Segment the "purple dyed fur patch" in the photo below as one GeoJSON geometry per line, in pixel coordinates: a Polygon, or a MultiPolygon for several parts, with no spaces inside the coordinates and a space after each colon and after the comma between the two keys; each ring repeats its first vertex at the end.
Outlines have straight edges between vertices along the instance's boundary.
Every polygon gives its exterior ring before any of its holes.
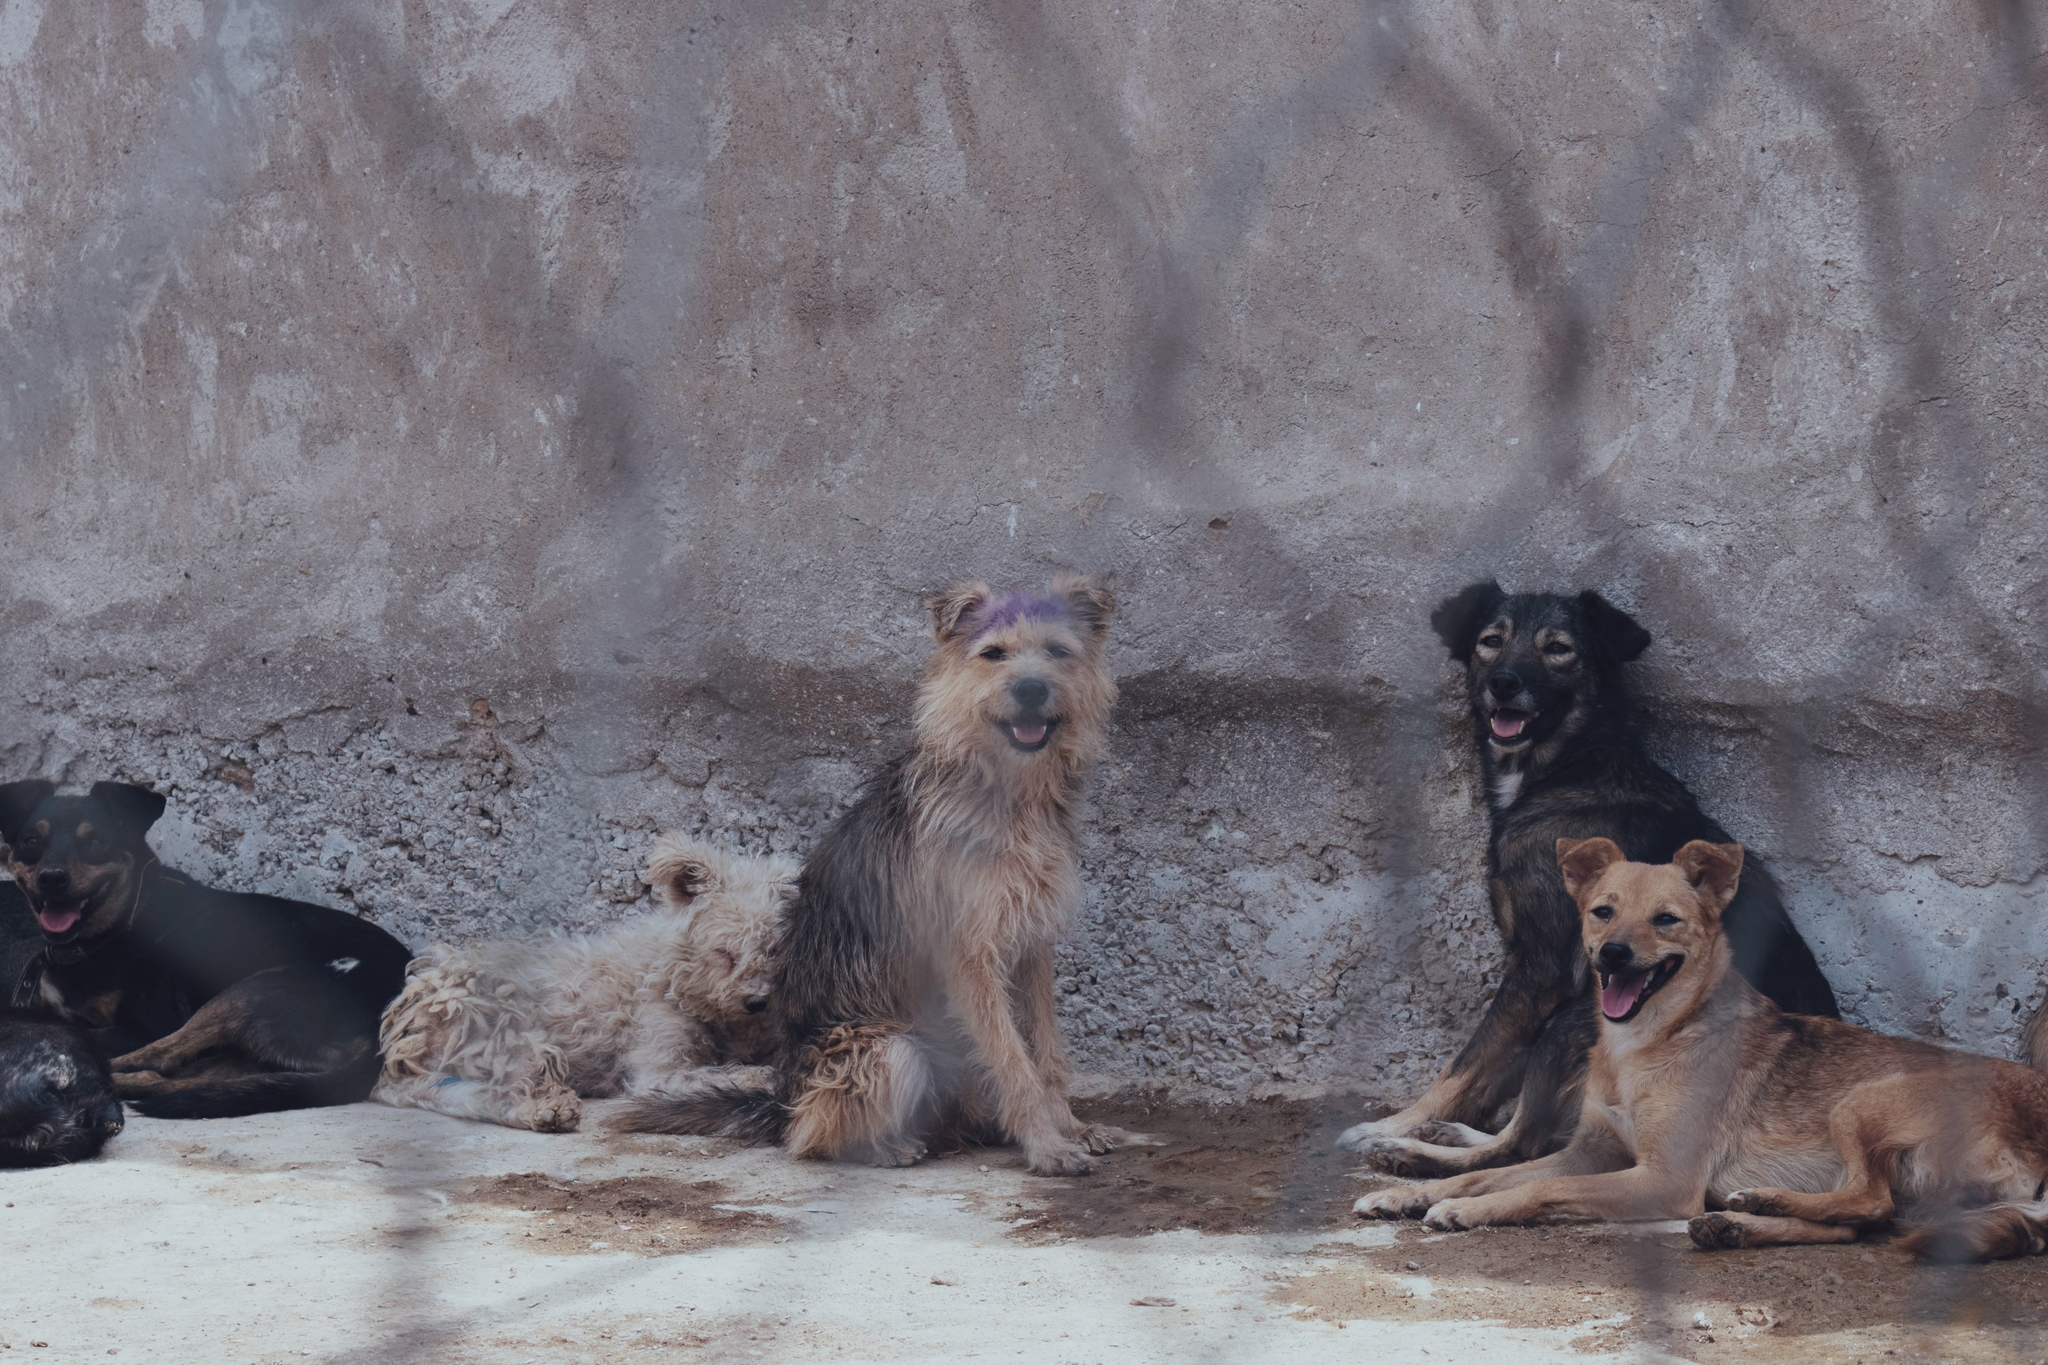
{"type": "Polygon", "coordinates": [[[1037,618],[1059,618],[1067,615],[1067,606],[1063,600],[1022,592],[1013,592],[991,603],[976,617],[970,641],[993,631],[1004,629],[1023,620],[1037,618]]]}

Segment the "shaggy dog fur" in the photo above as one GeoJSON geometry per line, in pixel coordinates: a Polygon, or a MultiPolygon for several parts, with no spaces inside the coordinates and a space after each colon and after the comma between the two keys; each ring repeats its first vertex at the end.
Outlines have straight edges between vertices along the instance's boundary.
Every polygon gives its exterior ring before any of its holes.
{"type": "MultiPolygon", "coordinates": [[[[1507,595],[1490,579],[1443,601],[1430,618],[1433,628],[1466,672],[1467,696],[1492,816],[1487,872],[1494,913],[1508,952],[1502,980],[1471,1040],[1418,1101],[1399,1114],[1347,1130],[1339,1143],[1400,1174],[1442,1176],[1533,1159],[1564,1144],[1576,1126],[1579,1090],[1596,1030],[1584,957],[1578,946],[1578,914],[1559,874],[1553,850],[1557,837],[1610,837],[1637,861],[1663,862],[1688,841],[1728,842],[1730,835],[1703,811],[1687,788],[1647,754],[1621,670],[1652,643],[1648,631],[1596,593],[1507,595]],[[1514,1120],[1494,1138],[1472,1128],[1519,1091],[1514,1120]]],[[[1724,919],[1736,971],[1790,1013],[1836,1016],[1834,996],[1763,865],[1755,859],[1724,919]]]]}
{"type": "Polygon", "coordinates": [[[1689,1218],[1692,1240],[1704,1249],[1854,1241],[1862,1230],[1888,1225],[1904,1204],[1922,1223],[1904,1242],[1906,1250],[1931,1259],[1972,1260],[2042,1252],[2048,1235],[2048,1078],[2017,1064],[1876,1034],[1841,1021],[1786,1013],[1742,977],[1721,918],[1737,892],[1744,861],[1741,845],[1691,841],[1665,866],[1629,862],[1611,839],[1560,839],[1554,856],[1582,914],[1582,950],[1597,981],[1599,1027],[1575,1134],[1565,1150],[1531,1163],[1371,1194],[1356,1205],[1363,1215],[1416,1216],[1442,1230],[1567,1219],[1615,1220],[1689,1218]]]}
{"type": "Polygon", "coordinates": [[[778,960],[774,1004],[786,1032],[772,1087],[725,1085],[634,1105],[621,1126],[784,1141],[795,1155],[900,1166],[917,1160],[937,1137],[1018,1142],[1034,1174],[1081,1174],[1127,1134],[1077,1121],[1067,1098],[1068,1070],[1055,1014],[1053,950],[1078,898],[1076,817],[1083,774],[1100,756],[1116,690],[1103,656],[1113,596],[1096,580],[1062,576],[1047,595],[996,596],[981,582],[959,585],[926,601],[938,644],[916,702],[914,748],[874,776],[856,805],[829,830],[803,871],[778,960]]]}
{"type": "Polygon", "coordinates": [[[796,867],[785,859],[741,856],[671,835],[658,843],[647,876],[666,907],[594,935],[433,948],[411,964],[405,989],[384,1016],[381,1039],[386,1065],[372,1099],[538,1131],[570,1131],[580,1124],[582,1098],[690,1090],[698,1068],[766,1061],[774,1049],[770,962],[786,902],[794,892],[796,867]]]}
{"type": "Polygon", "coordinates": [[[38,1012],[0,1007],[0,1167],[53,1165],[83,1160],[97,1154],[106,1141],[123,1130],[124,1118],[108,1063],[81,1026],[38,1012]]]}

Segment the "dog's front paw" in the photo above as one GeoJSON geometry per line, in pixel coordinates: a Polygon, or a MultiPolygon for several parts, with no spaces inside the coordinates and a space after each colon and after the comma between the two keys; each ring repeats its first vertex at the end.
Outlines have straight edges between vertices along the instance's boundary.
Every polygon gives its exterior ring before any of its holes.
{"type": "Polygon", "coordinates": [[[1364,1217],[1381,1218],[1411,1218],[1419,1216],[1431,1205],[1423,1186],[1407,1185],[1392,1187],[1367,1194],[1354,1203],[1354,1213],[1364,1217]]]}
{"type": "Polygon", "coordinates": [[[1383,1121],[1371,1121],[1358,1124],[1344,1131],[1335,1142],[1339,1148],[1356,1152],[1364,1151],[1367,1144],[1380,1140],[1398,1139],[1404,1137],[1405,1133],[1383,1121]]]}
{"type": "Polygon", "coordinates": [[[1489,1216],[1482,1198],[1454,1198],[1440,1201],[1429,1208],[1423,1217],[1424,1225],[1440,1231],[1461,1231],[1491,1225],[1495,1220],[1489,1216]]]}
{"type": "Polygon", "coordinates": [[[1710,1212],[1691,1218],[1688,1223],[1688,1235],[1695,1245],[1705,1250],[1734,1249],[1745,1246],[1745,1230],[1741,1219],[1719,1212],[1710,1212]]]}
{"type": "Polygon", "coordinates": [[[1432,1120],[1417,1127],[1410,1136],[1418,1142],[1438,1146],[1464,1148],[1481,1146],[1491,1141],[1494,1136],[1464,1124],[1445,1120],[1432,1120]]]}
{"type": "Polygon", "coordinates": [[[928,1148],[920,1141],[902,1141],[879,1145],[873,1150],[868,1165],[885,1168],[900,1168],[915,1165],[928,1154],[928,1148]]]}
{"type": "Polygon", "coordinates": [[[1033,1174],[1043,1176],[1085,1176],[1093,1173],[1095,1167],[1087,1149],[1078,1143],[1046,1148],[1033,1152],[1028,1156],[1027,1169],[1033,1174]]]}
{"type": "Polygon", "coordinates": [[[507,1116],[506,1125],[546,1133],[575,1131],[580,1125],[582,1113],[580,1100],[573,1091],[564,1089],[543,1092],[516,1106],[507,1116]]]}
{"type": "Polygon", "coordinates": [[[1424,1144],[1411,1139],[1378,1137],[1369,1139],[1353,1149],[1374,1169],[1389,1174],[1413,1177],[1431,1177],[1443,1174],[1438,1161],[1424,1150],[1424,1144]]]}
{"type": "Polygon", "coordinates": [[[1100,1155],[1119,1149],[1137,1146],[1166,1146],[1170,1140],[1163,1135],[1135,1132],[1111,1125],[1091,1123],[1077,1127],[1071,1135],[1072,1140],[1093,1154],[1100,1155]]]}
{"type": "Polygon", "coordinates": [[[1725,1208],[1732,1212],[1765,1215],[1779,1214],[1781,1210],[1777,1208],[1773,1192],[1761,1190],[1740,1190],[1729,1193],[1723,1201],[1725,1208]]]}

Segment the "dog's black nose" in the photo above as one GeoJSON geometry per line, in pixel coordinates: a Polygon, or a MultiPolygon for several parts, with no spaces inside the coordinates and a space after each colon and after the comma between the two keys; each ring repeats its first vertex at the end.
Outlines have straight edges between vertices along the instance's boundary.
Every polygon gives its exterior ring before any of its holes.
{"type": "Polygon", "coordinates": [[[1493,672],[1487,680],[1488,690],[1499,700],[1507,700],[1522,691],[1522,683],[1518,676],[1511,671],[1503,669],[1493,672]]]}
{"type": "Polygon", "coordinates": [[[768,1001],[766,996],[748,996],[743,1001],[743,1007],[748,1014],[758,1014],[766,1009],[768,1001]]]}
{"type": "Polygon", "coordinates": [[[1051,696],[1051,687],[1044,681],[1037,678],[1023,678],[1014,683],[1010,689],[1013,700],[1021,707],[1028,711],[1042,710],[1051,696]]]}
{"type": "Polygon", "coordinates": [[[1634,954],[1632,950],[1627,944],[1618,942],[1609,942],[1602,945],[1598,954],[1598,961],[1601,968],[1610,972],[1627,968],[1632,962],[1634,954]]]}
{"type": "Polygon", "coordinates": [[[42,895],[61,896],[68,892],[70,885],[69,870],[59,867],[40,869],[36,875],[36,888],[42,895]]]}

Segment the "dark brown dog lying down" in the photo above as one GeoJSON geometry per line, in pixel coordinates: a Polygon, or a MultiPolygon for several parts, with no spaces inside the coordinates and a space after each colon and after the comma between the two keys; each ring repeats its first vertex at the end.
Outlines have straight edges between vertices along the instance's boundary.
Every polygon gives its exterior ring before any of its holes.
{"type": "Polygon", "coordinates": [[[1719,917],[1738,887],[1742,846],[1691,841],[1664,867],[1627,862],[1612,841],[1559,839],[1556,846],[1564,880],[1581,910],[1584,946],[1599,980],[1599,1026],[1578,1127],[1564,1151],[1520,1165],[1375,1192],[1357,1202],[1361,1215],[1414,1217],[1445,1230],[1568,1219],[1608,1220],[1689,1218],[1693,1241],[1704,1248],[1854,1241],[1863,1230],[1890,1224],[1903,1203],[1918,1224],[1903,1245],[1932,1259],[1983,1259],[2042,1252],[2048,1241],[2048,1077],[2017,1064],[1876,1034],[1836,1020],[1785,1014],[1734,971],[1719,917]]]}

